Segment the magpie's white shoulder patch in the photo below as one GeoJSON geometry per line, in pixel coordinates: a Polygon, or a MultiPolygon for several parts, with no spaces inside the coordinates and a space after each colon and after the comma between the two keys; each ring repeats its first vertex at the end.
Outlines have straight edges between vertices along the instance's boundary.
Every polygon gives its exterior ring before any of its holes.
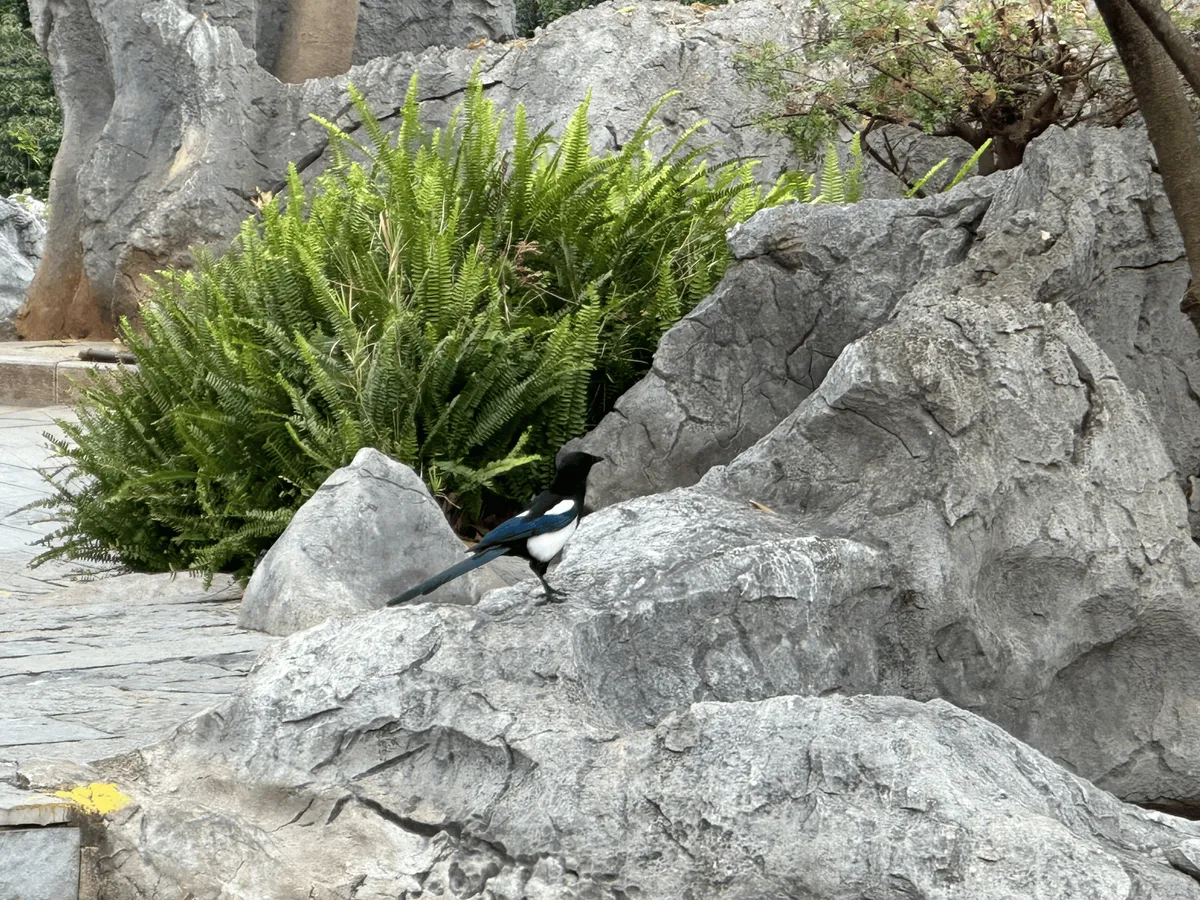
{"type": "Polygon", "coordinates": [[[548,510],[544,515],[551,516],[555,516],[564,514],[572,510],[575,505],[575,501],[570,498],[566,498],[548,510]]]}

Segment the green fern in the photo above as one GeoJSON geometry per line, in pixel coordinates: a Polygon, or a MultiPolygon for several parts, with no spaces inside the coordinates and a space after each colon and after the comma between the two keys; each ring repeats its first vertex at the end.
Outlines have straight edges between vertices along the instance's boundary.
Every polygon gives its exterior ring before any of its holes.
{"type": "Polygon", "coordinates": [[[913,184],[905,193],[905,198],[908,199],[917,195],[924,187],[927,182],[942,168],[947,164],[949,158],[944,158],[936,164],[927,172],[913,183],[913,184]]]}
{"type": "Polygon", "coordinates": [[[863,168],[864,164],[860,136],[857,132],[852,138],[848,148],[849,166],[843,170],[836,145],[832,142],[827,143],[819,181],[820,194],[813,195],[813,191],[817,189],[817,177],[814,173],[799,192],[800,202],[821,203],[855,203],[861,200],[863,168]]]}
{"type": "Polygon", "coordinates": [[[761,208],[807,194],[812,182],[792,176],[767,189],[753,182],[753,162],[707,166],[687,134],[664,156],[650,153],[657,104],[618,155],[599,156],[590,149],[586,99],[558,138],[530,131],[521,107],[512,114],[513,147],[501,148],[504,119],[473,78],[458,112],[443,129],[429,129],[421,123],[414,75],[394,133],[386,132],[353,85],[348,92],[363,128],[354,136],[329,122],[330,167],[307,189],[291,168],[284,201],[273,200],[243,225],[231,249],[217,260],[198,250],[194,271],[161,273],[142,309],[142,330],[123,330],[140,366],[83,390],[76,425],[63,423],[65,439],[54,443],[67,465],[48,476],[55,491],[46,504],[64,520],[42,557],[98,561],[141,570],[195,569],[246,576],[301,503],[363,446],[375,447],[418,470],[463,526],[509,512],[549,475],[556,449],[607,413],[616,397],[645,372],[660,335],[716,285],[728,261],[725,231],[761,208]]]}
{"type": "Polygon", "coordinates": [[[959,169],[951,181],[944,190],[949,191],[959,184],[979,162],[983,155],[990,147],[992,143],[992,139],[988,138],[959,169]]]}

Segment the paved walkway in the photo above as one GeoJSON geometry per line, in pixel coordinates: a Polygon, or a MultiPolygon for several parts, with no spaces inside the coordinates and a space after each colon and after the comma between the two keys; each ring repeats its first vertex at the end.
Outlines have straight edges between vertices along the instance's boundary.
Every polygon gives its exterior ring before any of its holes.
{"type": "Polygon", "coordinates": [[[17,510],[49,492],[35,469],[48,461],[42,431],[54,430],[53,419],[70,415],[66,408],[17,408],[0,406],[0,769],[25,760],[59,758],[82,762],[120,753],[149,742],[235,689],[258,653],[275,639],[235,626],[240,592],[229,580],[216,581],[207,592],[198,578],[132,575],[78,581],[65,578],[79,566],[53,563],[32,571],[27,565],[40,549],[29,545],[55,528],[44,510],[17,510]]]}

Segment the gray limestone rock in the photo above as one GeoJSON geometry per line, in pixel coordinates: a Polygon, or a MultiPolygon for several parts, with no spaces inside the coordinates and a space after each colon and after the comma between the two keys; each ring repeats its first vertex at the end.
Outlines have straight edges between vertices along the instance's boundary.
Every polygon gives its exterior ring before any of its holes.
{"type": "Polygon", "coordinates": [[[764,211],[729,233],[733,260],[719,288],[662,338],[650,373],[619,400],[614,411],[578,445],[605,457],[589,478],[589,502],[598,508],[626,498],[695,483],[711,466],[727,462],[773,428],[819,385],[844,346],[886,322],[900,298],[926,277],[964,260],[997,183],[977,178],[954,193],[925,200],[863,202],[850,206],[793,204],[764,211]]]}
{"type": "MultiPolygon", "coordinates": [[[[408,467],[371,448],[363,448],[349,466],[336,470],[304,505],[258,565],[246,589],[239,618],[240,626],[280,635],[310,627],[332,616],[377,608],[406,589],[465,558],[465,549],[421,479],[408,467]]],[[[457,603],[474,603],[482,590],[504,585],[508,579],[480,571],[448,583],[428,596],[430,600],[457,603]]],[[[510,578],[522,569],[508,570],[510,578]]]]}
{"type": "MultiPolygon", "coordinates": [[[[1172,461],[1181,491],[1200,471],[1200,336],[1178,307],[1190,277],[1180,235],[1163,190],[1151,146],[1142,127],[1134,125],[1120,129],[1051,129],[1028,148],[1023,165],[1006,177],[980,227],[980,241],[971,254],[974,271],[1030,283],[1036,300],[1069,304],[1129,388],[1142,393],[1172,461]]],[[[1200,491],[1188,490],[1196,504],[1191,510],[1193,533],[1200,537],[1200,491]]]]}
{"type": "Polygon", "coordinates": [[[516,9],[514,0],[371,0],[361,0],[353,61],[357,65],[380,56],[391,56],[403,52],[419,53],[429,47],[464,47],[479,40],[502,41],[512,38],[516,32],[516,9]]]}
{"type": "MultiPolygon", "coordinates": [[[[631,655],[643,654],[674,674],[670,680],[630,689],[633,694],[662,696],[627,712],[638,722],[655,721],[706,685],[724,700],[830,688],[847,681],[847,671],[817,675],[785,663],[767,664],[762,678],[751,678],[744,655],[778,656],[783,622],[796,633],[785,644],[799,643],[828,656],[839,637],[809,629],[812,608],[830,606],[829,618],[842,616],[841,603],[873,606],[873,623],[891,601],[881,561],[873,551],[849,541],[829,542],[797,531],[787,521],[745,504],[682,494],[646,500],[587,519],[587,539],[570,542],[550,578],[555,587],[588,600],[590,621],[579,650],[594,656],[596,670],[604,668],[605,647],[619,641],[631,655]],[[768,597],[755,607],[730,613],[729,605],[748,595],[768,597]],[[681,634],[680,642],[641,641],[639,634],[681,634]],[[700,629],[695,610],[711,608],[714,621],[700,629]],[[664,600],[643,609],[637,599],[647,592],[664,600]],[[786,611],[803,597],[804,615],[798,618],[786,611]],[[718,530],[704,528],[712,519],[725,524],[718,530]],[[695,666],[695,674],[682,681],[682,670],[695,666]],[[733,624],[718,626],[721,617],[730,617],[733,624]]],[[[374,451],[363,450],[353,466],[337,471],[303,508],[260,565],[247,590],[240,622],[245,626],[275,625],[277,633],[308,627],[335,613],[369,609],[460,559],[461,546],[423,486],[409,470],[374,451]]],[[[429,598],[470,602],[473,591],[468,576],[440,589],[429,598]]],[[[880,680],[865,649],[852,684],[863,691],[880,680]]],[[[860,645],[884,639],[864,630],[860,645]]],[[[533,582],[529,593],[541,600],[541,588],[533,582]]]]}
{"type": "Polygon", "coordinates": [[[40,201],[22,196],[9,198],[0,197],[0,341],[15,339],[16,333],[13,320],[25,297],[25,292],[33,277],[42,254],[45,235],[44,206],[40,201]]]}
{"type": "MultiPolygon", "coordinates": [[[[894,320],[846,348],[817,391],[754,447],[705,476],[698,488],[755,501],[831,535],[851,536],[881,549],[890,561],[901,598],[887,617],[907,651],[898,692],[919,699],[936,695],[985,716],[1053,758],[1127,800],[1193,808],[1200,806],[1200,731],[1189,711],[1200,701],[1200,550],[1192,541],[1172,466],[1143,399],[1129,390],[1065,303],[1045,303],[1028,296],[1041,281],[982,277],[971,285],[949,270],[902,301],[894,320]]],[[[853,659],[859,650],[847,642],[841,652],[853,659]]]]}
{"type": "MultiPolygon", "coordinates": [[[[1200,340],[1178,305],[1188,278],[1188,268],[1143,128],[1051,130],[1032,143],[1021,168],[963,184],[952,194],[917,203],[862,202],[850,207],[766,210],[730,234],[734,260],[717,292],[663,337],[651,371],[581,445],[613,461],[593,470],[588,501],[599,507],[623,498],[692,483],[715,464],[727,463],[786,416],[821,380],[841,348],[884,323],[905,293],[958,262],[951,278],[963,283],[986,278],[1016,284],[1038,302],[1069,304],[1129,387],[1143,394],[1173,463],[1174,478],[1181,490],[1200,472],[1200,340]]],[[[1195,531],[1200,535],[1200,498],[1192,511],[1195,531]]]]}
{"type": "MultiPolygon", "coordinates": [[[[91,4],[78,0],[56,3],[35,0],[29,5],[34,31],[50,61],[56,92],[64,108],[64,133],[52,178],[50,198],[53,211],[43,263],[33,284],[21,334],[29,337],[111,333],[121,316],[137,317],[137,299],[146,289],[141,277],[166,266],[190,261],[189,246],[221,242],[232,236],[228,223],[242,219],[256,186],[272,184],[271,154],[254,155],[276,117],[260,101],[287,88],[257,64],[253,50],[242,43],[237,29],[217,22],[233,21],[246,31],[245,8],[232,3],[229,18],[191,14],[180,1],[91,4]]],[[[278,149],[286,154],[292,147],[285,140],[278,149]]]]}
{"type": "MultiPolygon", "coordinates": [[[[536,607],[514,592],[483,607],[421,607],[328,624],[290,639],[263,660],[239,698],[187,724],[168,743],[101,766],[98,777],[115,778],[137,803],[109,821],[101,851],[105,898],[251,896],[265,900],[298,896],[441,897],[751,898],[785,896],[853,898],[912,894],[931,898],[1200,897],[1182,849],[1200,835],[1194,823],[1125,806],[983,720],[937,700],[926,705],[892,697],[782,697],[756,702],[689,701],[661,721],[639,725],[623,714],[640,700],[593,693],[601,670],[573,648],[580,613],[566,607],[536,607]]],[[[638,657],[614,643],[610,673],[638,657]]]]}
{"type": "MultiPolygon", "coordinates": [[[[530,128],[561,127],[590,89],[595,144],[608,148],[627,140],[652,104],[673,89],[682,94],[664,109],[656,147],[667,147],[687,128],[705,118],[696,143],[719,143],[712,156],[764,158],[763,175],[771,177],[792,162],[787,140],[749,126],[762,98],[733,73],[733,56],[744,42],[797,40],[816,24],[816,12],[801,5],[751,0],[704,13],[676,2],[609,3],[557,20],[529,41],[400,52],[401,47],[386,48],[394,19],[375,17],[376,3],[363,8],[361,53],[392,52],[357,65],[346,76],[285,86],[263,68],[278,4],[153,0],[104,4],[33,1],[35,32],[47,52],[66,114],[66,128],[51,195],[56,218],[48,246],[54,262],[34,286],[39,304],[74,303],[68,312],[27,317],[23,328],[87,331],[98,326],[85,313],[98,302],[100,324],[111,328],[120,315],[135,315],[143,274],[190,261],[191,245],[222,246],[253,211],[258,190],[280,191],[291,161],[307,180],[323,169],[327,132],[309,117],[312,112],[354,129],[345,84],[353,80],[389,126],[413,72],[420,72],[425,115],[435,126],[448,118],[476,64],[490,96],[504,110],[526,103],[530,128]]],[[[502,22],[490,24],[490,0],[455,0],[450,6],[466,15],[454,41],[507,28],[502,22]]],[[[411,27],[418,33],[442,7],[426,7],[411,27]]],[[[391,6],[395,16],[416,5],[391,6]]],[[[503,21],[511,6],[493,8],[503,21]]]]}

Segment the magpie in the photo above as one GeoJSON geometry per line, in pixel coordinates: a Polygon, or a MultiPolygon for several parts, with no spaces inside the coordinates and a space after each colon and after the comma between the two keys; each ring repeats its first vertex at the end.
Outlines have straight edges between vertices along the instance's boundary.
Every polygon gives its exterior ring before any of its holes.
{"type": "Polygon", "coordinates": [[[545,589],[548,599],[555,599],[557,595],[544,578],[548,565],[561,551],[574,532],[583,513],[584,499],[589,471],[601,458],[585,452],[572,451],[564,455],[558,463],[555,477],[549,488],[534,498],[528,509],[498,525],[470,549],[471,556],[388,601],[387,606],[395,606],[431,592],[442,585],[505,554],[515,555],[527,559],[545,589]]]}

